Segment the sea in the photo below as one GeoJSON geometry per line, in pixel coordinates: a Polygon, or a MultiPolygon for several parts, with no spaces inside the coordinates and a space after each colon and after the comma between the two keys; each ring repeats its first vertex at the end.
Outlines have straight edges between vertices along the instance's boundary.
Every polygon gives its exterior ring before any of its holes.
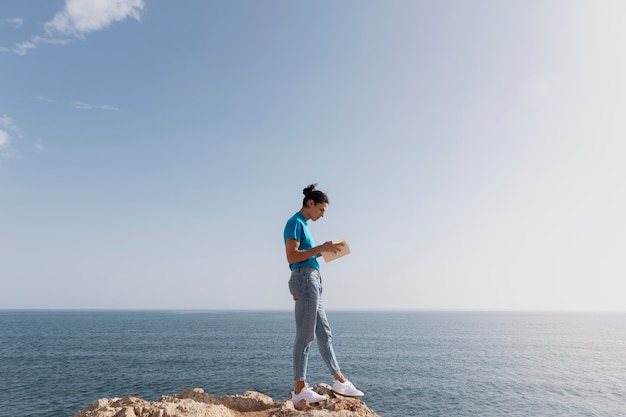
{"type": "MultiPolygon", "coordinates": [[[[363,402],[382,417],[415,417],[428,416],[473,417],[626,416],[626,313],[410,311],[328,311],[335,349],[343,373],[364,393],[363,402]]],[[[252,389],[281,402],[289,397],[292,386],[292,346],[295,329],[292,311],[42,311],[0,310],[0,417],[70,417],[100,398],[135,396],[151,401],[195,387],[216,395],[234,395],[252,389]]],[[[333,382],[314,344],[311,350],[307,379],[310,385],[333,382]]]]}

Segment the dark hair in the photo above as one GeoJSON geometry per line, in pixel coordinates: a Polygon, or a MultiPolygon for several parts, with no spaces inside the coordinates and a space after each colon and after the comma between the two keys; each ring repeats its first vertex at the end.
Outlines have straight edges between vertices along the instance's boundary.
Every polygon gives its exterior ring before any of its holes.
{"type": "Polygon", "coordinates": [[[318,184],[311,184],[303,190],[304,197],[303,202],[303,207],[307,206],[306,205],[308,200],[313,200],[316,205],[322,203],[329,203],[329,200],[326,194],[323,192],[315,189],[318,184]]]}

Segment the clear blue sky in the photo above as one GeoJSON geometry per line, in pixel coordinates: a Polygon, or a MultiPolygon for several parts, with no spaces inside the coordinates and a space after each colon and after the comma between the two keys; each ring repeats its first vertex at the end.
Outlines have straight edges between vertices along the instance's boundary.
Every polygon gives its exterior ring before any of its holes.
{"type": "Polygon", "coordinates": [[[625,1],[412,1],[265,1],[49,0],[43,1],[3,0],[0,14],[0,308],[247,309],[292,309],[282,235],[285,221],[300,208],[303,187],[316,181],[332,200],[326,217],[310,226],[317,242],[347,238],[352,254],[322,267],[327,309],[430,309],[625,310],[626,270],[626,46],[625,1]]]}

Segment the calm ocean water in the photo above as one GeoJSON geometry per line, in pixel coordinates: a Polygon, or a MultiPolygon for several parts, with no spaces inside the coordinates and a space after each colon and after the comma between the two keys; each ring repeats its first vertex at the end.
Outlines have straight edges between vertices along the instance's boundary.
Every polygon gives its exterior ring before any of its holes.
{"type": "MultiPolygon", "coordinates": [[[[501,416],[626,416],[626,314],[429,312],[328,312],[334,334],[334,343],[343,372],[366,394],[365,403],[383,417],[454,416],[490,417],[501,416]]],[[[188,387],[199,387],[218,396],[256,389],[278,401],[288,398],[291,387],[291,350],[294,328],[292,312],[178,312],[0,311],[0,417],[68,417],[100,398],[133,395],[153,401],[164,395],[177,393],[188,387]]],[[[309,360],[309,383],[332,382],[316,349],[309,360]]]]}

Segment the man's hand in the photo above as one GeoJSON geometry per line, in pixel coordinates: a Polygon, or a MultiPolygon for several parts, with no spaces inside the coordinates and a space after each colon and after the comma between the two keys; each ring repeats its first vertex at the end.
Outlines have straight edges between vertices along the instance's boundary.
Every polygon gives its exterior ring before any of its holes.
{"type": "Polygon", "coordinates": [[[326,241],[325,243],[321,245],[320,250],[320,252],[328,252],[333,253],[333,254],[341,251],[343,246],[345,246],[344,242],[335,243],[332,241],[326,241]]]}

